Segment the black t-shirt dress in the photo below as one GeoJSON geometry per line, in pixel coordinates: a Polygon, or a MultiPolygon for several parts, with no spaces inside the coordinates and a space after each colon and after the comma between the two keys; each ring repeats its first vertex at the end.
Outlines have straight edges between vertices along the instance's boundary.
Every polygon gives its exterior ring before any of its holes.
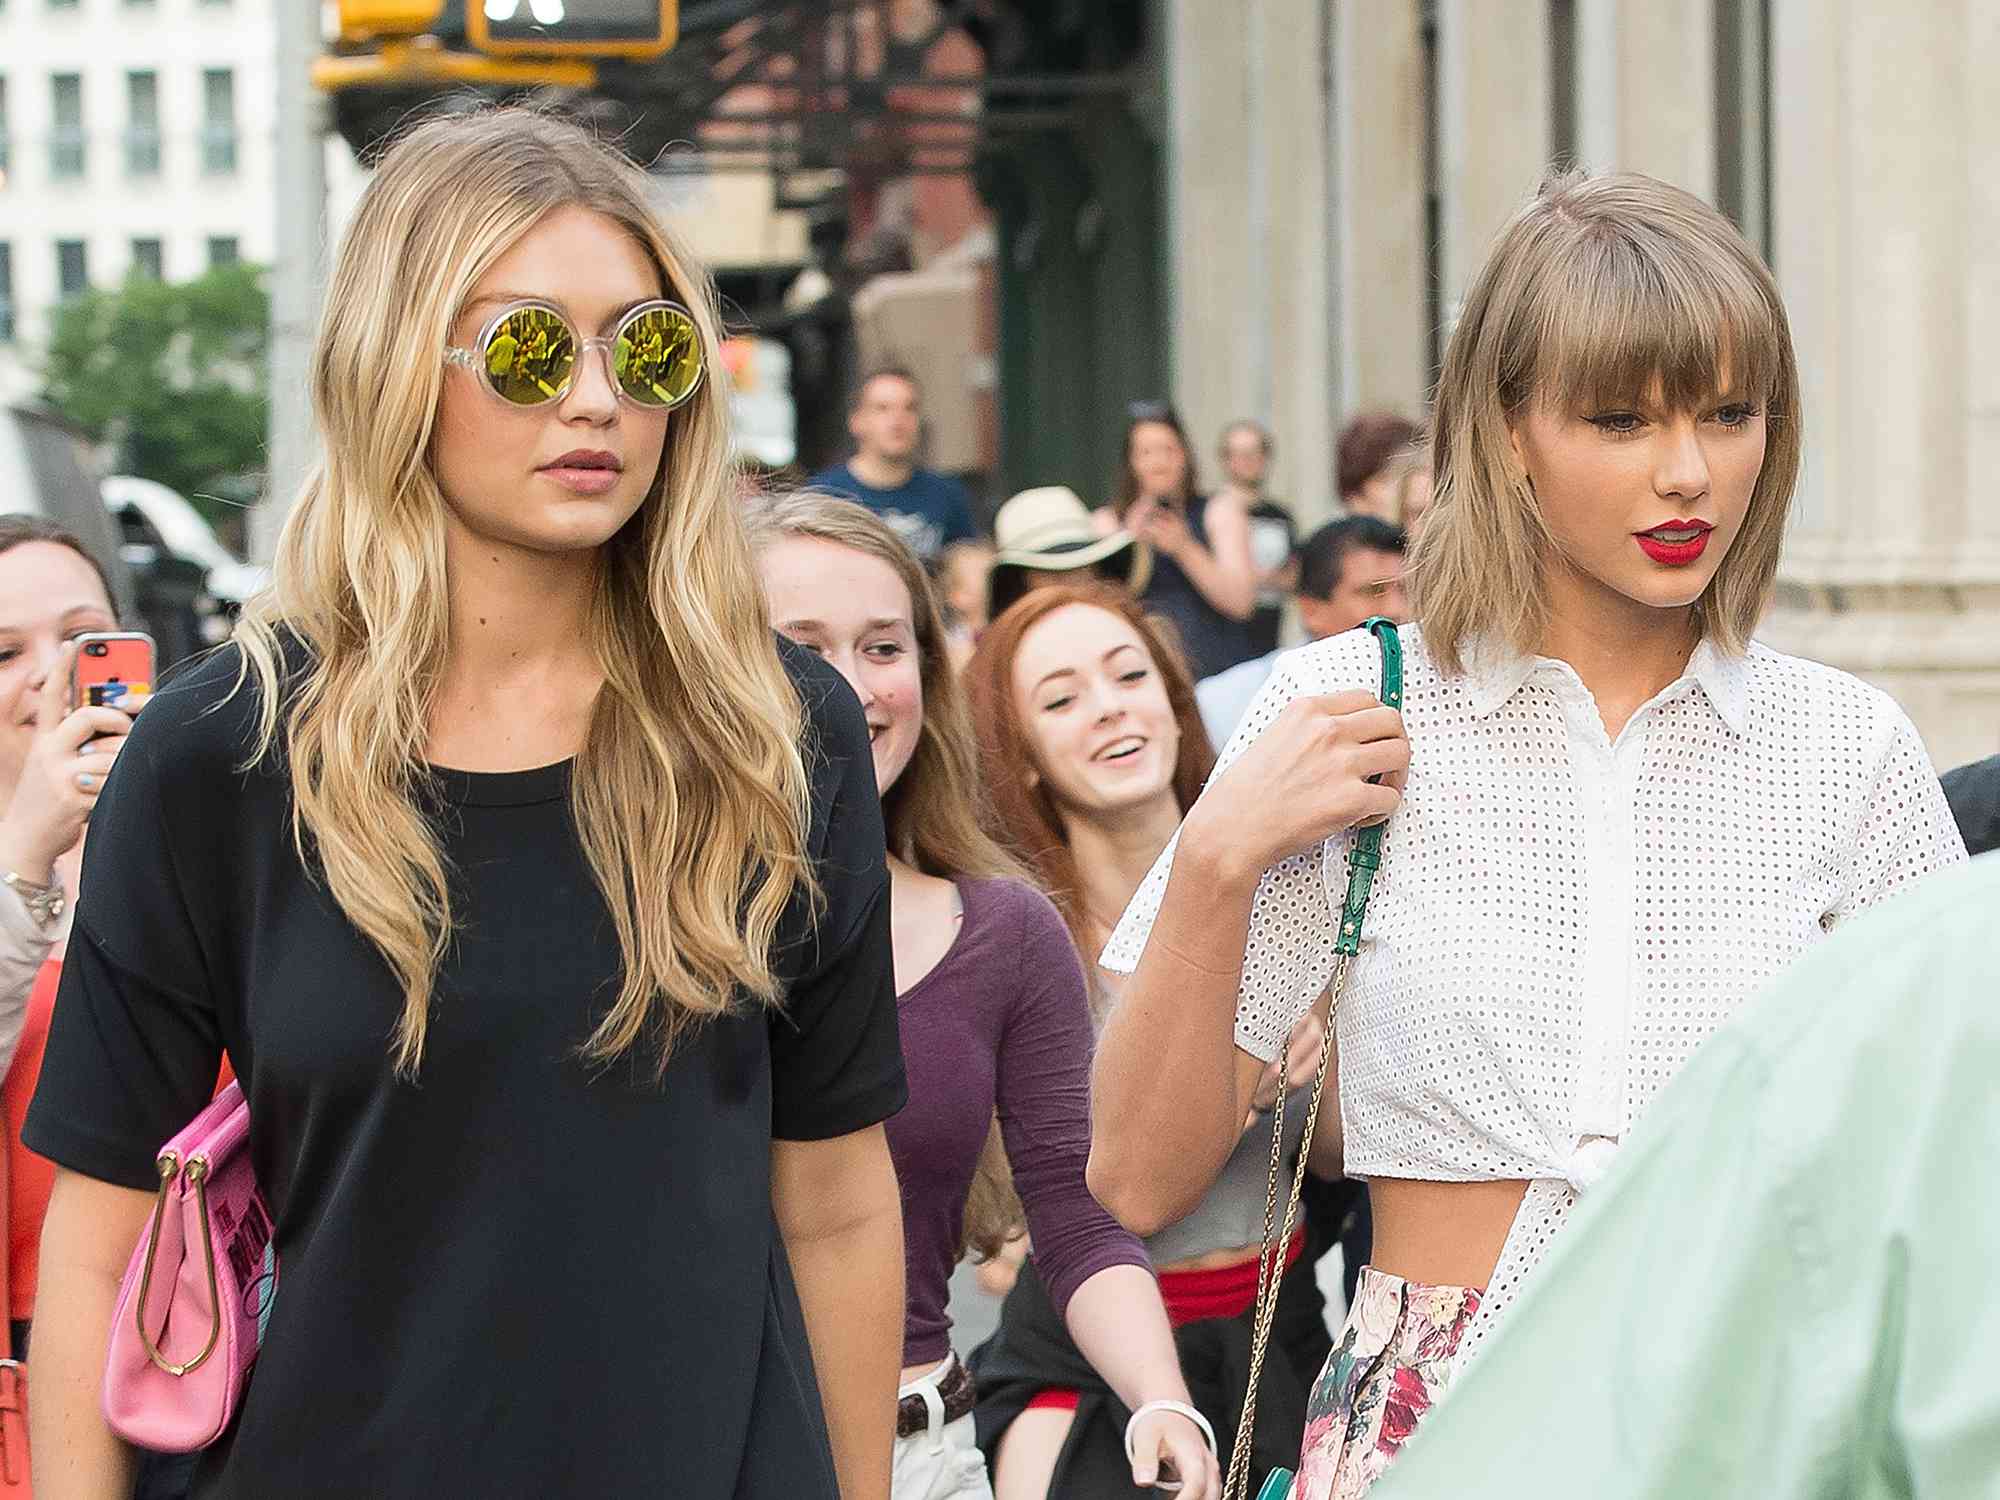
{"type": "Polygon", "coordinates": [[[244,770],[256,699],[228,648],[158,695],[138,721],[92,819],[80,902],[26,1143],[68,1169],[150,1191],[157,1149],[207,1102],[225,1048],[247,1090],[255,1168],[274,1215],[281,1279],[240,1418],[201,1462],[194,1493],[206,1500],[436,1500],[637,1496],[838,1497],[805,1328],[769,1197],[771,1140],[831,1138],[880,1122],[903,1105],[882,828],[866,729],[851,691],[825,664],[780,643],[806,706],[812,797],[810,845],[824,901],[794,900],[775,954],[788,994],[781,1012],[751,1007],[695,1031],[659,1078],[650,1052],[595,1069],[578,1052],[616,992],[620,948],[572,825],[568,764],[510,774],[436,773],[429,796],[451,872],[458,927],[442,969],[419,1079],[398,1079],[389,1050],[403,995],[391,972],[295,852],[283,769],[244,770]]]}

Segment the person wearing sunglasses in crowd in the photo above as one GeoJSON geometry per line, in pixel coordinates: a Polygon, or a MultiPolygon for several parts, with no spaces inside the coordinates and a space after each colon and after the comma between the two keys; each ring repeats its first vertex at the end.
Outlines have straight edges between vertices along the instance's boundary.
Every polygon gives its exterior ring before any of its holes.
{"type": "MultiPolygon", "coordinates": [[[[966,671],[994,833],[1037,874],[1056,902],[1079,954],[1093,955],[1198,792],[1213,762],[1188,670],[1160,622],[1114,584],[1092,581],[1048,584],[1029,593],[990,625],[966,671]]],[[[1198,1405],[1220,1434],[1232,1434],[1247,1385],[1249,1326],[1265,1206],[1273,1104],[1281,1086],[1309,1080],[1320,1034],[1317,1018],[1305,1021],[1286,1067],[1268,1069],[1238,1123],[1240,1147],[1202,1198],[1174,1223],[1149,1225],[1147,1244],[1198,1405]]],[[[1120,1430],[1103,1381],[1066,1338],[1044,1278],[1026,1269],[1004,1304],[998,1332],[973,1358],[981,1384],[979,1422],[1002,1495],[1096,1498],[1111,1492],[1120,1430]]],[[[1305,1388],[1329,1348],[1324,1310],[1304,1232],[1287,1245],[1275,1356],[1265,1368],[1272,1395],[1260,1409],[1255,1457],[1259,1470],[1290,1461],[1301,1441],[1305,1388]]],[[[1329,1114],[1310,1162],[1320,1174],[1338,1177],[1338,1133],[1329,1114]]],[[[1114,1003],[1121,978],[1089,962],[1094,1019],[1114,1003]]],[[[1295,1159],[1305,1132],[1303,1106],[1287,1115],[1288,1152],[1295,1159]]],[[[1152,1084],[1166,1098],[1177,1094],[1181,1080],[1161,1071],[1152,1084]]]]}
{"type": "Polygon", "coordinates": [[[903,1105],[881,824],[861,712],[836,672],[770,634],[735,504],[713,294],[657,217],[644,173],[579,128],[527,110],[494,110],[422,122],[389,147],[362,197],[332,271],[310,389],[325,452],[285,524],[270,592],[253,603],[233,645],[152,699],[101,798],[28,1144],[57,1162],[37,1306],[34,1435],[48,1497],[123,1497],[129,1456],[105,1425],[98,1397],[112,1299],[151,1208],[154,1152],[207,1102],[225,1046],[245,1088],[255,1172],[274,1219],[279,1288],[237,1421],[200,1459],[196,1496],[438,1500],[444,1496],[879,1495],[887,1491],[903,1284],[898,1190],[881,1123],[903,1105]]]}
{"type": "Polygon", "coordinates": [[[751,512],[750,529],[776,629],[836,667],[858,693],[870,731],[888,838],[898,1006],[911,1101],[887,1126],[903,1198],[906,1263],[903,1390],[895,1460],[895,1500],[990,1496],[984,1458],[974,1441],[972,1380],[951,1352],[946,1305],[950,1272],[965,1247],[993,1256],[1025,1215],[1052,1301],[1088,1358],[1135,1416],[1124,1431],[1130,1484],[1144,1490],[1170,1465],[1190,1500],[1212,1500],[1220,1487],[1215,1458],[1189,1405],[1165,1311],[1142,1246],[1090,1197],[1083,1175],[1088,1148],[1089,1015],[1082,972],[1058,913],[979,824],[979,759],[930,583],[917,557],[878,517],[844,500],[808,494],[776,498],[751,512]],[[1004,1157],[989,1139],[996,1108],[1004,1157]]]}
{"type": "Polygon", "coordinates": [[[1106,535],[1122,528],[1152,549],[1151,571],[1140,596],[1148,608],[1172,624],[1196,677],[1202,679],[1261,654],[1253,624],[1259,602],[1259,573],[1252,549],[1251,523],[1244,499],[1233,488],[1202,496],[1187,433],[1173,408],[1157,401],[1131,404],[1113,504],[1097,513],[1096,524],[1106,535]]]}
{"type": "Polygon", "coordinates": [[[1504,230],[1468,295],[1441,373],[1435,416],[1436,503],[1413,542],[1414,627],[1405,632],[1402,713],[1375,700],[1382,664],[1370,633],[1338,635],[1285,657],[1221,758],[1221,768],[1125,914],[1103,962],[1132,976],[1102,1035],[1094,1088],[1092,1189],[1140,1232],[1195,1202],[1234,1146],[1247,1100],[1297,1021],[1334,980],[1349,828],[1388,819],[1379,869],[1337,1015],[1337,1086],[1348,1172],[1370,1181],[1375,1243],[1347,1324],[1309,1402],[1299,1500],[1346,1499],[1367,1490],[1477,1348],[1651,1099],[1714,1030],[1768,979],[1865,909],[1965,853],[1919,737],[1889,697],[1837,671],[1753,645],[1749,636],[1770,590],[1801,451],[1799,383],[1786,317],[1772,276],[1725,217],[1685,192],[1639,175],[1551,177],[1504,230]]]}

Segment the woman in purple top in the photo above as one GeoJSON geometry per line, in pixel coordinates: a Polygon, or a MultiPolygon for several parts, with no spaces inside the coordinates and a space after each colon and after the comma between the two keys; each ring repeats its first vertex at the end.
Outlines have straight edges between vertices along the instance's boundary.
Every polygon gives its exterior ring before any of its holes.
{"type": "Polygon", "coordinates": [[[1184,1500],[1213,1500],[1220,1487],[1211,1434],[1189,1404],[1165,1310],[1142,1246],[1093,1200],[1085,1185],[1091,1031],[1083,974],[1059,915],[977,825],[977,754],[929,583],[915,557],[882,521],[854,503],[803,494],[764,502],[749,519],[775,626],[834,665],[857,691],[867,719],[888,834],[895,972],[910,1103],[887,1127],[903,1200],[906,1273],[905,1364],[894,1463],[894,1500],[955,1500],[992,1495],[973,1433],[970,1380],[951,1352],[945,1308],[950,1272],[968,1244],[991,1252],[1012,1226],[1003,1179],[985,1151],[995,1114],[1041,1272],[1076,1344],[1135,1414],[1126,1435],[1134,1485],[1149,1488],[1168,1465],[1182,1478],[1184,1500]]]}

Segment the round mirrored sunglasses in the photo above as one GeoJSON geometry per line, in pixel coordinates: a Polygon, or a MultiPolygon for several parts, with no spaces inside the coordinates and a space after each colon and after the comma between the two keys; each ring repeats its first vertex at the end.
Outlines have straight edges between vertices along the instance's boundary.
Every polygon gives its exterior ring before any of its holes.
{"type": "Polygon", "coordinates": [[[562,398],[571,389],[578,360],[593,349],[603,349],[614,385],[622,398],[648,410],[673,409],[693,395],[705,375],[705,360],[697,325],[685,307],[659,298],[630,308],[608,337],[582,338],[564,315],[547,303],[523,302],[504,307],[485,324],[474,347],[448,346],[443,354],[447,362],[481,373],[490,392],[515,407],[536,407],[562,398]]]}

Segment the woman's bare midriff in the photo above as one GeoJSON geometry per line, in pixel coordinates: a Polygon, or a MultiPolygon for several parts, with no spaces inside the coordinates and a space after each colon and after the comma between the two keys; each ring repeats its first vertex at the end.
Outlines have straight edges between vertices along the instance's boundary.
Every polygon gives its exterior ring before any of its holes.
{"type": "Polygon", "coordinates": [[[1221,1249],[1196,1256],[1157,1264],[1154,1268],[1157,1273],[1208,1271],[1250,1262],[1256,1260],[1261,1247],[1255,1244],[1247,1246],[1221,1249]]]}
{"type": "MultiPolygon", "coordinates": [[[[1374,1230],[1370,1265],[1403,1279],[1441,1285],[1484,1287],[1492,1275],[1528,1184],[1523,1180],[1445,1182],[1376,1178],[1369,1181],[1374,1230]]],[[[1256,1260],[1258,1245],[1219,1250],[1155,1267],[1159,1272],[1212,1270],[1256,1260]]]]}
{"type": "Polygon", "coordinates": [[[1370,1263],[1377,1269],[1410,1281],[1483,1289],[1488,1284],[1528,1186],[1525,1180],[1492,1180],[1469,1182],[1441,1182],[1377,1177],[1368,1180],[1374,1232],[1370,1263]]]}

